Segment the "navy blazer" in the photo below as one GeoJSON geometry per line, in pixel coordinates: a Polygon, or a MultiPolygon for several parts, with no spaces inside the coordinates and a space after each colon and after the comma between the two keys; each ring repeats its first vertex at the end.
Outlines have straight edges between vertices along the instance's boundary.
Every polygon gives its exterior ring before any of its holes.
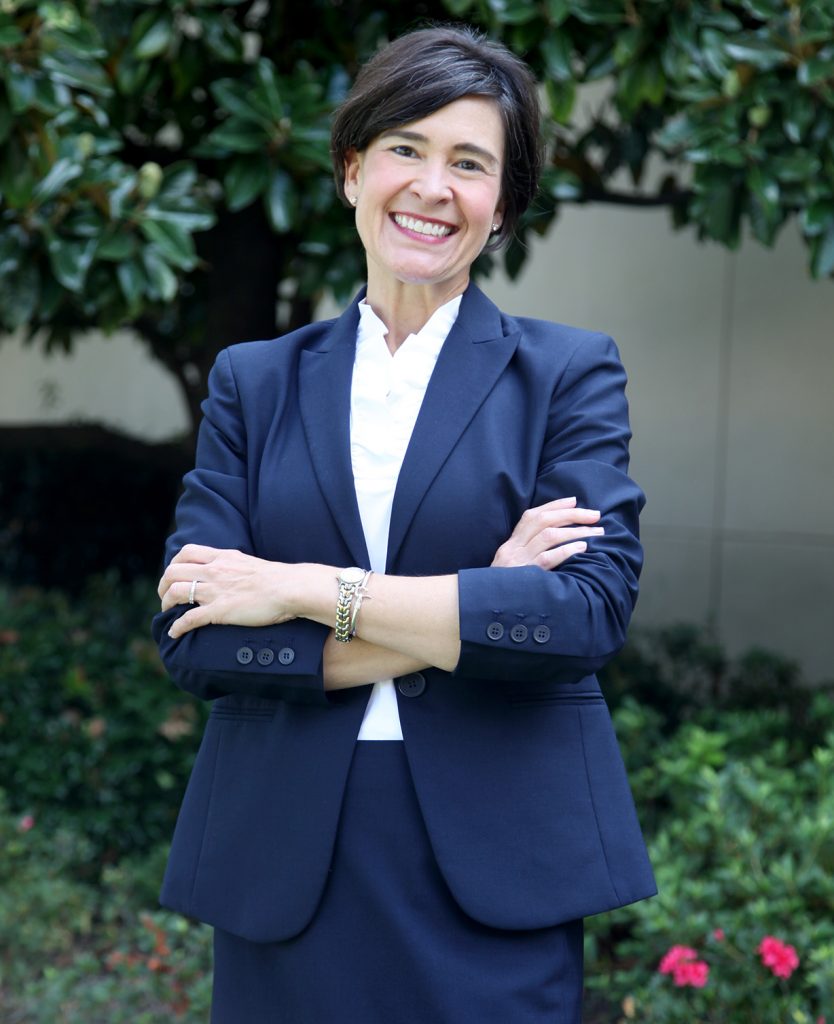
{"type": "MultiPolygon", "coordinates": [[[[644,496],[627,475],[629,431],[623,367],[610,337],[556,324],[507,316],[471,285],[434,369],[404,460],[393,503],[386,572],[403,575],[458,574],[461,656],[454,672],[431,669],[398,679],[399,713],[414,785],[440,870],[463,911],[484,924],[509,929],[547,926],[652,896],[655,886],[608,711],[594,673],[621,649],[635,600],[641,559],[637,520],[644,496]],[[601,509],[605,533],[557,569],[489,567],[525,509],[572,494],[581,506],[601,509]]],[[[162,895],[164,905],[254,941],[286,940],[309,924],[323,891],[334,845],[342,795],[370,687],[326,693],[322,685],[322,648],[329,629],[306,619],[266,627],[206,626],[171,641],[166,630],[183,605],[153,620],[164,663],[178,686],[214,702],[177,825],[162,895]]],[[[220,353],[212,372],[193,472],[187,474],[166,559],[190,542],[240,550],[271,560],[369,566],[352,476],[349,436],[350,394],[358,315],[355,302],[337,319],[310,325],[277,340],[236,345],[220,353]]]]}

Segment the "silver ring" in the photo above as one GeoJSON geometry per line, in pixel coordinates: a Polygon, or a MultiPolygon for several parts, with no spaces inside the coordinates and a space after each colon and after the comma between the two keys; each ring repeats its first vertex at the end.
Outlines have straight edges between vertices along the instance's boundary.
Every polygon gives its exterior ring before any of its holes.
{"type": "Polygon", "coordinates": [[[192,605],[196,604],[195,600],[196,588],[199,581],[195,579],[191,584],[188,603],[192,605]]]}

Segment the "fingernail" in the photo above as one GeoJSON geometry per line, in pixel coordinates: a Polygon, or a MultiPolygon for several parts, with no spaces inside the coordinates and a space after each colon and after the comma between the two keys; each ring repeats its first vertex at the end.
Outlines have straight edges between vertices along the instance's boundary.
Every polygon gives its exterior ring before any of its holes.
{"type": "Polygon", "coordinates": [[[174,635],[173,629],[169,629],[168,634],[169,638],[175,638],[175,633],[174,635]]]}

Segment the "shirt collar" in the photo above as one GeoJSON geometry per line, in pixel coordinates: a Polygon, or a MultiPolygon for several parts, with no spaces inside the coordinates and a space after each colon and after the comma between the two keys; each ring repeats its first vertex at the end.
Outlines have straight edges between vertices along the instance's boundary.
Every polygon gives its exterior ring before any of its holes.
{"type": "MultiPolygon", "coordinates": [[[[407,347],[411,353],[418,349],[423,355],[432,355],[435,359],[457,318],[462,298],[462,293],[439,307],[416,334],[410,334],[403,343],[398,352],[407,347]]],[[[360,316],[357,334],[357,348],[384,341],[388,328],[364,298],[358,304],[360,316]]]]}

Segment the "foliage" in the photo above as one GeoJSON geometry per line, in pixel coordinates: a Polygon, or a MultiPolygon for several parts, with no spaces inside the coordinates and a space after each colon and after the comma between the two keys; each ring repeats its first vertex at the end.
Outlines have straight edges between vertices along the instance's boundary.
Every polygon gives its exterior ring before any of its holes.
{"type": "Polygon", "coordinates": [[[90,850],[85,858],[87,873],[95,878],[101,865],[126,853],[143,850],[170,836],[183,789],[201,731],[204,708],[169,682],[147,630],[157,597],[148,583],[117,586],[111,578],[94,581],[80,600],[73,601],[58,592],[0,591],[0,777],[5,779],[12,811],[32,815],[46,832],[71,819],[83,828],[90,850]]]}
{"type": "MultiPolygon", "coordinates": [[[[589,924],[595,947],[608,972],[591,973],[591,984],[619,1000],[626,1020],[676,1024],[780,1024],[784,1021],[811,1024],[834,1013],[834,802],[834,704],[828,691],[811,698],[807,715],[812,734],[824,737],[812,747],[794,742],[787,710],[725,712],[716,723],[698,716],[660,744],[648,746],[644,766],[632,776],[638,807],[660,800],[665,808],[649,843],[661,895],[589,924]],[[767,938],[780,940],[770,967],[766,964],[767,938]],[[675,961],[681,962],[681,946],[691,970],[675,971],[675,961]],[[795,964],[786,946],[792,947],[799,964],[795,964]]],[[[641,709],[626,703],[617,718],[620,729],[639,730],[641,709]]],[[[645,718],[650,735],[657,718],[649,713],[645,718]]]]}
{"type": "Polygon", "coordinates": [[[4,1024],[102,1024],[156,1024],[160,1019],[200,1024],[207,1019],[210,994],[210,930],[168,913],[144,909],[155,904],[164,848],[143,860],[125,860],[120,867],[106,870],[98,887],[77,878],[92,852],[89,842],[76,831],[63,827],[54,832],[35,818],[10,814],[0,791],[0,862],[3,891],[0,903],[0,1005],[4,1024]]]}
{"type": "Polygon", "coordinates": [[[564,201],[603,200],[672,207],[677,224],[692,223],[700,236],[737,246],[745,222],[758,240],[770,245],[788,218],[798,215],[814,276],[826,277],[834,265],[834,9],[810,0],[745,0],[667,4],[649,0],[424,0],[416,5],[352,0],[265,4],[254,0],[110,0],[4,0],[0,19],[0,328],[40,330],[47,345],[70,345],[78,328],[133,325],[178,379],[196,421],[206,374],[219,346],[240,338],[270,336],[308,319],[325,289],[344,297],[362,274],[362,261],[348,213],[337,204],[329,178],[328,117],[358,66],[380,43],[427,18],[461,18],[486,29],[525,57],[546,85],[548,157],[542,197],[506,254],[506,268],[515,275],[525,259],[528,232],[546,233],[564,201]],[[659,158],[670,173],[649,185],[647,167],[659,158]],[[589,94],[581,86],[603,83],[589,94]]]}

